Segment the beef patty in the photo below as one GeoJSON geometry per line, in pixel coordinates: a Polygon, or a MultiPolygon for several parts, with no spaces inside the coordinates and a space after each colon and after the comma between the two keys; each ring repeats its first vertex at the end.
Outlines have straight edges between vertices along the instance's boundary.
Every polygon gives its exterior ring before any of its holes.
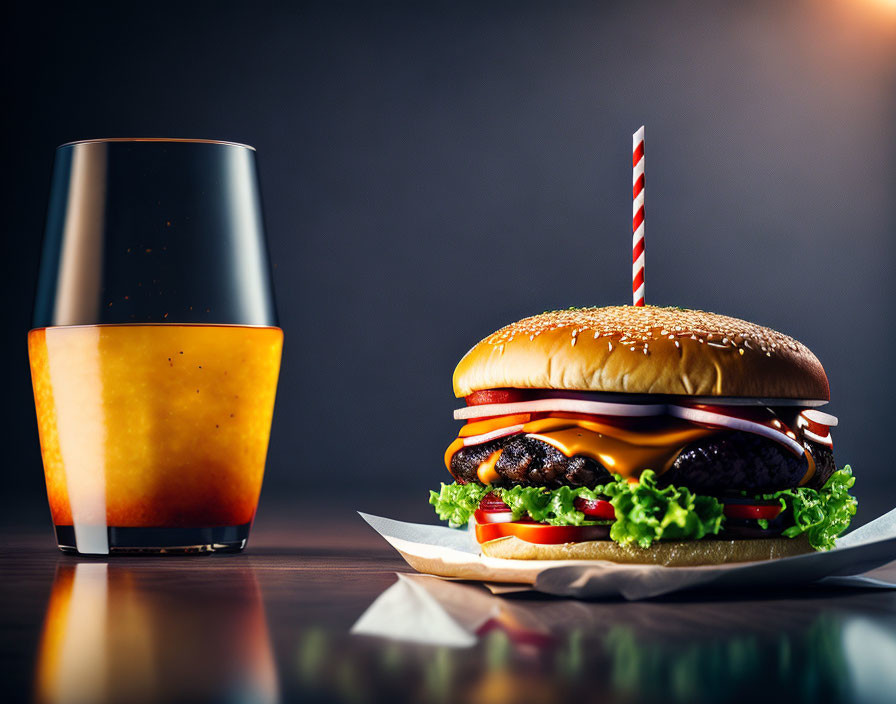
{"type": "Polygon", "coordinates": [[[502,481],[496,483],[502,485],[520,484],[525,485],[541,485],[554,488],[564,485],[592,487],[612,480],[609,473],[598,461],[579,455],[569,458],[551,444],[520,434],[497,439],[486,443],[463,448],[453,455],[450,462],[450,471],[457,481],[465,482],[479,482],[477,471],[480,464],[497,450],[504,449],[494,468],[502,481]]]}
{"type": "MultiPolygon", "coordinates": [[[[777,442],[751,433],[736,431],[710,437],[687,446],[678,456],[670,469],[659,478],[660,485],[685,486],[699,493],[716,494],[731,490],[751,490],[759,492],[797,486],[808,470],[808,460],[805,455],[798,457],[777,442]]],[[[825,446],[803,439],[802,443],[812,456],[816,466],[815,471],[806,486],[819,489],[836,469],[832,451],[825,446]]]]}
{"type": "MultiPolygon", "coordinates": [[[[805,456],[797,457],[780,444],[755,434],[733,431],[707,437],[686,446],[678,456],[670,469],[658,478],[661,485],[675,484],[703,494],[719,494],[732,490],[747,490],[759,492],[796,486],[808,470],[808,461],[805,456]]],[[[450,472],[460,482],[478,482],[477,467],[498,449],[503,450],[494,468],[500,478],[496,485],[539,485],[555,488],[563,485],[593,487],[607,482],[612,478],[605,467],[593,459],[579,455],[570,458],[551,445],[524,435],[513,435],[478,445],[462,448],[450,460],[450,472]]],[[[831,449],[803,438],[803,445],[809,450],[816,464],[816,471],[807,486],[819,489],[836,469],[831,449]]]]}

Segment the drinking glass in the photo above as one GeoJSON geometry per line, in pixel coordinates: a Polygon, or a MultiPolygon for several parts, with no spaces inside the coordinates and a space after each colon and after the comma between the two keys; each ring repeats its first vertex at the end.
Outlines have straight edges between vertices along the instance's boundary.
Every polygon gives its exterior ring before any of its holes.
{"type": "Polygon", "coordinates": [[[245,546],[260,494],[280,364],[282,332],[277,325],[253,147],[211,140],[101,139],[64,144],[56,153],[32,331],[28,335],[29,357],[49,504],[60,550],[85,554],[238,551],[245,546]]]}

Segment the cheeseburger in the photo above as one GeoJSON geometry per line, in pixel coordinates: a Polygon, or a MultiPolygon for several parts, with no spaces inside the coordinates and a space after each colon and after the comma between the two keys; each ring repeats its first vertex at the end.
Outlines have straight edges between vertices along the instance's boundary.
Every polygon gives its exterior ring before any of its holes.
{"type": "Polygon", "coordinates": [[[453,416],[465,423],[445,453],[445,463],[455,481],[430,494],[438,516],[456,527],[469,524],[485,556],[521,559],[601,559],[619,562],[694,565],[769,559],[831,548],[856,511],[856,500],[847,492],[854,482],[850,468],[836,469],[830,430],[838,419],[817,409],[829,401],[829,385],[822,365],[808,348],[786,335],[736,318],[680,308],[618,306],[561,310],[530,317],[502,328],[473,347],[458,364],[453,377],[454,394],[467,402],[453,416]]]}

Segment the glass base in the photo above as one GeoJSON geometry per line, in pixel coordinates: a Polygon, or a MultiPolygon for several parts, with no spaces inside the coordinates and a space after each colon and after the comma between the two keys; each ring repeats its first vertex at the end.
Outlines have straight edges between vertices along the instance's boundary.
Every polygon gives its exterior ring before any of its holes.
{"type": "MultiPolygon", "coordinates": [[[[108,548],[110,554],[185,554],[208,553],[234,553],[242,551],[246,547],[251,522],[242,525],[205,528],[127,527],[107,527],[108,548]]],[[[74,527],[70,525],[56,525],[55,530],[59,549],[64,553],[79,554],[74,527]]]]}

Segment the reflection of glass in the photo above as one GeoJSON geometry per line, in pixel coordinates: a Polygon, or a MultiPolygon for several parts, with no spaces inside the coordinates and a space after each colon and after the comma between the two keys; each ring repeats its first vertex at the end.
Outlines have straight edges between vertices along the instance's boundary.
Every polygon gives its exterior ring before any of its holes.
{"type": "MultiPolygon", "coordinates": [[[[495,597],[482,588],[419,575],[400,575],[397,583],[385,591],[352,627],[353,635],[377,636],[376,640],[354,638],[355,651],[367,653],[356,668],[367,673],[362,687],[384,692],[402,685],[407,701],[659,701],[666,702],[775,701],[786,692],[786,701],[892,701],[896,672],[882,664],[896,657],[896,618],[891,613],[875,622],[849,612],[848,601],[819,614],[818,602],[809,598],[741,604],[724,601],[609,603],[495,597]]],[[[337,676],[329,683],[323,669],[299,671],[305,685],[340,690],[344,685],[337,676]]],[[[330,662],[327,653],[346,650],[334,643],[325,653],[315,652],[317,662],[330,662]]]]}
{"type": "Polygon", "coordinates": [[[94,563],[58,566],[46,614],[37,663],[34,699],[42,703],[201,701],[225,701],[278,702],[277,676],[260,591],[253,572],[241,570],[218,576],[218,582],[227,589],[212,590],[203,582],[172,595],[172,590],[160,591],[154,580],[172,580],[172,575],[94,563]]]}
{"type": "Polygon", "coordinates": [[[232,550],[244,547],[260,491],[279,368],[282,333],[276,326],[253,151],[243,145],[183,140],[101,140],[63,145],[57,153],[34,321],[28,342],[43,459],[51,509],[60,548],[82,552],[232,550]]]}

